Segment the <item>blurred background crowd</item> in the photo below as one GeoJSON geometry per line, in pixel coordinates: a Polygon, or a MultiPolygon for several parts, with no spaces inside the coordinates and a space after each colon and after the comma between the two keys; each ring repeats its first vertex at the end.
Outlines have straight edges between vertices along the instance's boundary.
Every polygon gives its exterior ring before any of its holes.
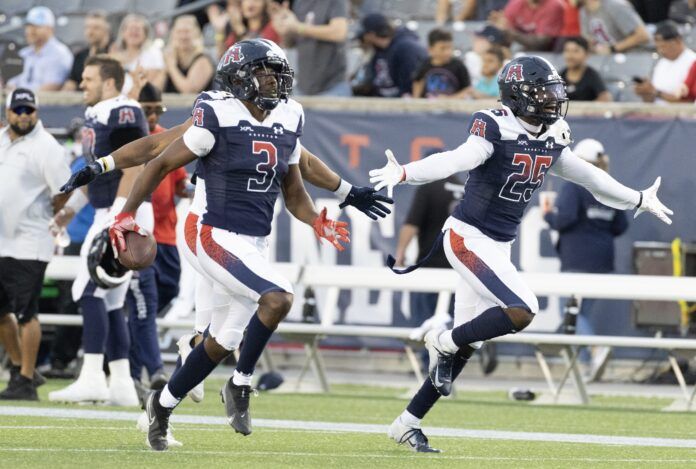
{"type": "Polygon", "coordinates": [[[395,0],[240,0],[214,1],[160,0],[36,0],[4,0],[0,8],[0,73],[7,88],[21,87],[36,90],[76,90],[85,59],[97,53],[108,53],[119,59],[129,73],[124,91],[135,98],[146,81],[165,93],[197,93],[211,87],[216,61],[231,44],[242,39],[260,37],[271,39],[286,49],[296,73],[295,95],[486,99],[497,97],[496,73],[512,56],[529,52],[543,55],[563,73],[571,100],[596,101],[693,102],[696,98],[696,70],[692,48],[696,42],[696,0],[395,0]],[[190,5],[189,12],[171,18],[173,8],[190,5]]]}

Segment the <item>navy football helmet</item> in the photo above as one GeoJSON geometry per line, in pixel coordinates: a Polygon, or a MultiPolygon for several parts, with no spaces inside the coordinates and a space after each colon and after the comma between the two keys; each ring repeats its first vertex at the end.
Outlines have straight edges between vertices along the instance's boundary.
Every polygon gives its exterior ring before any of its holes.
{"type": "Polygon", "coordinates": [[[95,236],[90,246],[87,259],[88,270],[92,281],[98,286],[104,289],[115,288],[130,279],[128,275],[129,270],[121,264],[116,258],[109,237],[108,227],[95,236]]]}
{"type": "Polygon", "coordinates": [[[498,77],[501,103],[510,108],[516,116],[532,118],[543,124],[550,125],[559,119],[565,117],[568,105],[565,83],[552,64],[542,57],[534,56],[523,56],[514,59],[504,66],[498,77]]]}
{"type": "Polygon", "coordinates": [[[281,100],[287,100],[292,90],[294,75],[283,50],[275,43],[266,39],[252,39],[238,42],[231,46],[222,57],[217,67],[215,79],[221,89],[230,92],[238,99],[253,102],[256,106],[265,111],[273,110],[281,100]],[[259,78],[270,75],[274,76],[276,84],[275,89],[265,89],[260,85],[259,78]]]}

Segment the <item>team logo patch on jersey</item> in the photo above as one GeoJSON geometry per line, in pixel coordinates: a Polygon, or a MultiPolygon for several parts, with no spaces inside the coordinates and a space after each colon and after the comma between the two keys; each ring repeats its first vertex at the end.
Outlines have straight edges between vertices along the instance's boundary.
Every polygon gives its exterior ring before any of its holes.
{"type": "Polygon", "coordinates": [[[486,128],[486,122],[481,119],[476,118],[478,119],[475,119],[470,130],[470,134],[485,138],[486,128]]]}
{"type": "Polygon", "coordinates": [[[245,59],[243,54],[241,46],[235,45],[228,50],[225,54],[223,58],[222,62],[225,66],[231,63],[238,63],[245,59]]]}
{"type": "Polygon", "coordinates": [[[123,108],[119,110],[119,119],[118,124],[126,124],[130,123],[132,124],[136,122],[135,114],[132,108],[123,108]]]}
{"type": "Polygon", "coordinates": [[[508,83],[513,81],[520,82],[524,81],[523,76],[523,64],[514,64],[509,67],[505,78],[505,82],[508,83]]]}
{"type": "Polygon", "coordinates": [[[192,117],[193,121],[193,125],[199,126],[203,126],[204,118],[204,109],[200,107],[196,107],[193,112],[192,117]]]}

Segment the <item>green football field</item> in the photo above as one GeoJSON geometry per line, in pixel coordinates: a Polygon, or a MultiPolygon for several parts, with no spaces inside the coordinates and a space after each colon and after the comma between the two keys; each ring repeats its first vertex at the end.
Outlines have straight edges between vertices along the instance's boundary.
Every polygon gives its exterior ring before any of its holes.
{"type": "Polygon", "coordinates": [[[355,386],[336,386],[330,395],[309,394],[263,393],[251,399],[254,433],[247,438],[235,433],[222,420],[224,411],[217,393],[223,381],[210,379],[206,384],[206,399],[202,404],[182,403],[173,418],[174,435],[184,446],[157,454],[146,447],[145,435],[134,428],[139,409],[58,405],[46,402],[47,393],[68,383],[53,381],[39,389],[43,403],[0,403],[0,467],[14,468],[61,467],[129,467],[158,468],[185,467],[357,467],[366,468],[473,467],[554,468],[601,467],[696,467],[696,414],[665,413],[658,410],[668,404],[667,400],[631,398],[595,398],[592,405],[584,408],[539,406],[509,401],[503,393],[466,393],[461,386],[457,399],[442,400],[423,422],[432,445],[443,450],[442,454],[415,454],[386,438],[386,427],[408,402],[403,397],[406,390],[355,386]]]}

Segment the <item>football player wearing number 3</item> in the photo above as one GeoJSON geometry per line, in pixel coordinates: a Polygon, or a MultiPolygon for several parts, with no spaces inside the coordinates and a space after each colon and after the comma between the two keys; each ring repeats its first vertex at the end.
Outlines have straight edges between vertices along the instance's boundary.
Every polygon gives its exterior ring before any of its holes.
{"type": "Polygon", "coordinates": [[[238,43],[227,52],[218,68],[217,79],[229,93],[226,98],[199,102],[192,113],[193,124],[158,157],[148,163],[136,182],[123,209],[110,229],[113,243],[122,251],[125,247],[123,240],[127,231],[140,231],[134,219],[134,212],[168,172],[198,159],[204,173],[207,205],[196,242],[196,251],[200,267],[214,281],[217,290],[230,296],[231,307],[213,313],[207,338],[194,348],[163,390],[149,394],[145,405],[149,424],[148,441],[153,450],[167,450],[168,418],[180,400],[240,344],[245,329],[244,344],[232,379],[227,382],[222,392],[226,405],[234,407],[230,423],[235,430],[246,435],[252,431],[248,407],[251,379],[256,363],[276,327],[289,311],[293,300],[292,286],[269,262],[267,237],[270,232],[275,202],[281,190],[288,211],[298,219],[312,226],[317,237],[328,240],[339,250],[349,241],[347,223],[327,219],[325,208],[318,214],[304,187],[299,167],[304,114],[300,104],[289,98],[293,77],[283,51],[271,41],[257,39],[238,43]]]}
{"type": "MultiPolygon", "coordinates": [[[[585,187],[601,202],[616,209],[637,209],[636,215],[647,210],[669,225],[672,212],[657,199],[660,177],[650,188],[640,192],[622,185],[606,173],[574,155],[568,146],[571,141],[569,128],[564,119],[568,101],[563,81],[549,61],[534,55],[514,59],[505,66],[498,77],[502,107],[475,113],[468,128],[470,134],[465,143],[453,150],[402,166],[388,149],[386,167],[369,171],[376,190],[387,187],[390,197],[393,187],[401,183],[420,184],[445,178],[456,172],[469,171],[464,197],[443,227],[442,241],[447,258],[461,278],[456,290],[454,328],[450,330],[433,330],[426,334],[425,342],[430,358],[429,375],[406,409],[390,426],[388,436],[418,452],[435,452],[420,428],[421,420],[440,397],[450,395],[452,384],[476,349],[486,340],[522,330],[530,324],[539,308],[535,295],[524,282],[510,259],[510,250],[526,207],[548,172],[585,187]]],[[[405,273],[419,267],[416,265],[396,273],[405,273]]]]}

